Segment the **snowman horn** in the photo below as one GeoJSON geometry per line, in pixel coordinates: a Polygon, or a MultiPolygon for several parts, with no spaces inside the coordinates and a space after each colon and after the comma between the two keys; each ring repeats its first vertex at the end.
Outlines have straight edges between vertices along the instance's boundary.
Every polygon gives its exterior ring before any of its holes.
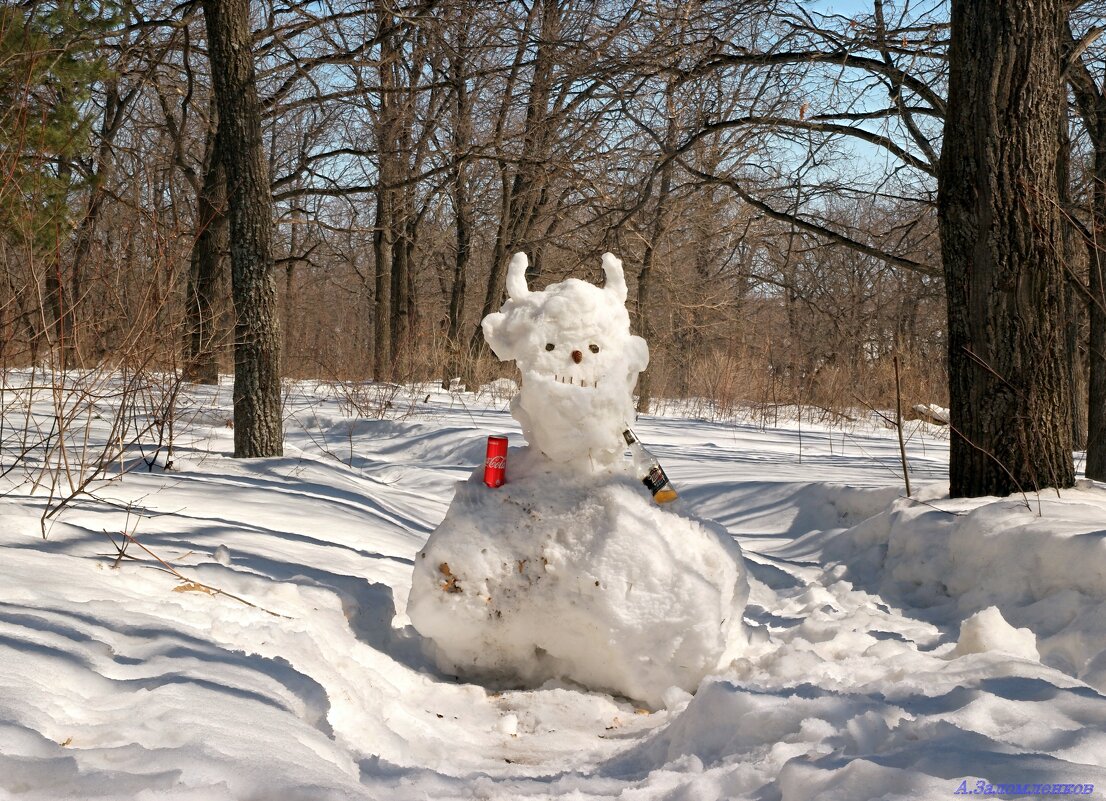
{"type": "Polygon", "coordinates": [[[621,260],[608,251],[602,255],[602,266],[606,277],[604,289],[613,293],[620,302],[625,303],[627,296],[627,289],[621,260]]]}
{"type": "Polygon", "coordinates": [[[506,281],[506,287],[508,295],[511,299],[521,299],[530,293],[526,283],[526,270],[528,266],[528,258],[522,251],[514,254],[509,264],[506,281]]]}

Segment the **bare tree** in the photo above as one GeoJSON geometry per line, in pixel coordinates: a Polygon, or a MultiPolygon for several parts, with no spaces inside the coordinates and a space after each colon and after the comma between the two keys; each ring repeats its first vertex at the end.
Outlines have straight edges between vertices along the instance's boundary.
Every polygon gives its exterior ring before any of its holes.
{"type": "Polygon", "coordinates": [[[1060,71],[1061,41],[1066,8],[1062,0],[1044,0],[1030,4],[984,4],[955,0],[952,6],[951,77],[939,176],[939,212],[947,296],[951,439],[950,480],[952,496],[1004,495],[1047,487],[1068,487],[1074,483],[1071,438],[1070,377],[1066,367],[1063,253],[1056,181],[1056,128],[1064,95],[1060,71]]]}
{"type": "Polygon", "coordinates": [[[271,247],[272,198],[267,159],[263,148],[260,104],[258,99],[248,0],[205,0],[204,8],[213,83],[219,118],[216,156],[225,170],[230,223],[232,286],[235,314],[234,455],[242,458],[276,456],[283,453],[280,378],[280,333],[271,247]]]}

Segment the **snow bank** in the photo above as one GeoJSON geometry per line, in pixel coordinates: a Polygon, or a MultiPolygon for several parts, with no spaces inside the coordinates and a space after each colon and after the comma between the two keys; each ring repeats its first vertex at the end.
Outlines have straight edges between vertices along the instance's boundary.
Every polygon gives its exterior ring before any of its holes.
{"type": "Polygon", "coordinates": [[[938,486],[923,491],[921,498],[896,500],[888,509],[838,536],[825,550],[825,558],[847,564],[853,576],[895,602],[928,608],[949,622],[964,621],[958,653],[996,649],[1035,659],[1079,678],[1101,690],[1106,690],[1106,490],[1087,481],[1083,487],[1060,492],[1060,497],[996,498],[949,500],[938,486]]]}
{"type": "Polygon", "coordinates": [[[428,645],[441,670],[483,680],[535,686],[556,678],[627,696],[655,708],[664,705],[665,691],[674,686],[691,691],[745,642],[741,617],[749,590],[739,547],[728,534],[682,511],[656,505],[638,481],[620,470],[584,475],[549,462],[531,449],[511,449],[508,460],[509,484],[493,491],[482,484],[479,471],[459,486],[449,512],[417,557],[407,614],[428,645]]]}

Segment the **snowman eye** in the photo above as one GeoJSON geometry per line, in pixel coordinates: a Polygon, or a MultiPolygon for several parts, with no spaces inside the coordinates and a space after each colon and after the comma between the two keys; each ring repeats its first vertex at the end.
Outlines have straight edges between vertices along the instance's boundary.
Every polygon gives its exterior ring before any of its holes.
{"type": "Polygon", "coordinates": [[[594,353],[598,353],[600,350],[599,346],[595,344],[588,345],[590,350],[594,355],[594,353]]]}
{"type": "Polygon", "coordinates": [[[547,351],[551,351],[555,349],[555,345],[552,343],[547,343],[545,347],[546,352],[547,351]]]}

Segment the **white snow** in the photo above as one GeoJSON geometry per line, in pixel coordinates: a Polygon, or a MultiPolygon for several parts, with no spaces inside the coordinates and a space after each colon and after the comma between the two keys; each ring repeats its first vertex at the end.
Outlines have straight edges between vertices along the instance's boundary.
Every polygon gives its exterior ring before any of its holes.
{"type": "Polygon", "coordinates": [[[590,469],[620,461],[625,448],[621,435],[634,418],[633,391],[638,375],[649,364],[646,341],[630,334],[630,323],[625,304],[627,293],[621,262],[609,252],[602,259],[607,284],[601,289],[574,277],[532,292],[525,283],[526,255],[518,252],[511,261],[507,281],[509,296],[501,311],[488,315],[482,322],[484,336],[494,353],[503,361],[515,361],[522,375],[522,388],[511,404],[512,415],[519,421],[526,441],[553,461],[590,469]]]}
{"type": "MultiPolygon", "coordinates": [[[[791,420],[771,428],[746,420],[645,417],[635,426],[677,483],[687,510],[722,523],[741,543],[749,569],[748,644],[736,660],[704,679],[694,694],[671,688],[658,711],[643,714],[625,699],[556,682],[534,690],[503,690],[446,676],[425,658],[404,613],[414,559],[445,514],[455,487],[482,460],[485,436],[509,429],[514,447],[522,443],[505,408],[462,394],[412,387],[392,404],[406,419],[356,420],[343,415],[344,402],[321,387],[288,386],[286,457],[253,461],[231,460],[230,387],[185,390],[173,472],[138,470],[77,498],[41,537],[43,501],[18,468],[4,475],[0,513],[0,799],[189,799],[522,799],[803,799],[952,798],[962,783],[1094,784],[1093,798],[1106,786],[1106,635],[1106,489],[1096,484],[1038,497],[953,501],[945,497],[945,429],[909,423],[908,454],[919,498],[901,500],[896,434],[865,423],[846,430],[791,420]],[[954,656],[964,621],[994,606],[1011,627],[1033,632],[1040,660],[995,648],[954,656]],[[270,610],[187,587],[134,547],[120,564],[105,534],[126,530],[186,576],[270,610]],[[212,557],[221,544],[230,552],[230,566],[212,557]]],[[[49,432],[51,397],[43,390],[34,431],[49,432]]],[[[11,467],[16,428],[3,432],[3,468],[11,467]]],[[[5,402],[28,374],[10,373],[5,402]]],[[[93,437],[106,438],[110,420],[93,421],[93,437]]]]}
{"type": "Polygon", "coordinates": [[[1014,629],[1031,631],[1036,641],[1016,647],[1009,631],[987,638],[1013,649],[1011,653],[1029,655],[1032,644],[1044,663],[1081,679],[1101,691],[1106,691],[1106,524],[1106,491],[1092,482],[1084,481],[1075,489],[1030,496],[952,501],[942,497],[942,486],[926,488],[916,502],[902,499],[837,539],[825,551],[825,556],[851,564],[855,578],[893,602],[925,609],[925,617],[950,624],[994,607],[985,617],[971,626],[990,630],[997,614],[1014,629]]]}
{"type": "Polygon", "coordinates": [[[916,404],[912,408],[916,415],[928,422],[947,425],[950,419],[950,413],[949,409],[935,404],[930,403],[928,404],[916,404]]]}
{"type": "Polygon", "coordinates": [[[569,680],[588,688],[614,692],[656,709],[665,705],[665,694],[671,687],[691,691],[746,642],[741,616],[749,590],[739,548],[731,537],[675,508],[655,504],[638,481],[621,471],[579,474],[552,463],[526,447],[509,452],[510,482],[494,491],[482,483],[482,468],[460,486],[445,518],[418,554],[407,612],[417,632],[425,636],[441,670],[509,686],[537,686],[554,679],[569,680]]]}
{"type": "Polygon", "coordinates": [[[1026,628],[1015,629],[1005,620],[997,607],[992,606],[977,613],[968,618],[961,624],[959,637],[956,646],[950,654],[955,657],[992,651],[999,651],[1018,657],[1035,661],[1040,658],[1036,645],[1036,637],[1030,629],[1026,628]]]}

